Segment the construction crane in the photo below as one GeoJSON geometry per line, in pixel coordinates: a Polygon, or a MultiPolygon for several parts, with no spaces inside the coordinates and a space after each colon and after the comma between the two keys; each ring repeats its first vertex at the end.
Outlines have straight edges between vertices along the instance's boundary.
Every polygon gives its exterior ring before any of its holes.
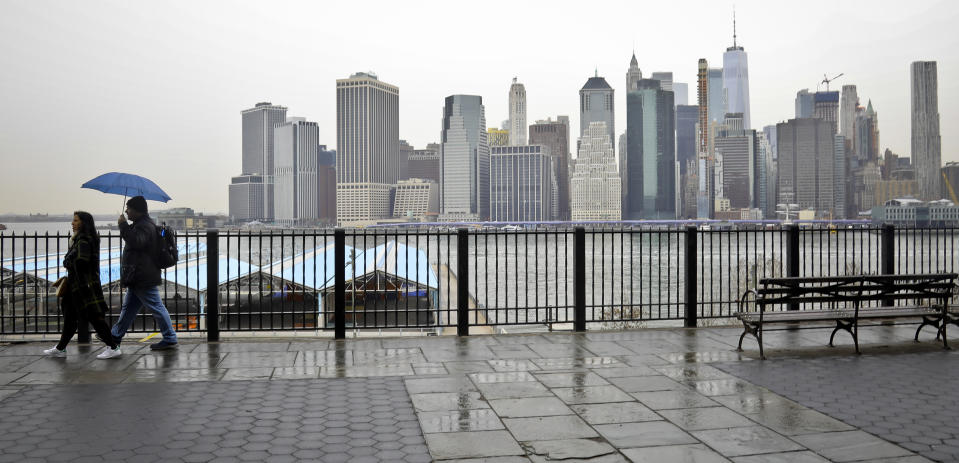
{"type": "Polygon", "coordinates": [[[951,196],[953,203],[959,205],[959,200],[945,172],[940,172],[951,196]]]}
{"type": "MultiPolygon", "coordinates": [[[[826,90],[828,93],[829,89],[829,83],[833,81],[844,75],[844,73],[840,73],[832,78],[828,78],[826,74],[824,74],[824,78],[820,83],[820,84],[825,83],[827,88],[826,90]]],[[[818,90],[818,84],[817,86],[817,92],[818,90]]]]}

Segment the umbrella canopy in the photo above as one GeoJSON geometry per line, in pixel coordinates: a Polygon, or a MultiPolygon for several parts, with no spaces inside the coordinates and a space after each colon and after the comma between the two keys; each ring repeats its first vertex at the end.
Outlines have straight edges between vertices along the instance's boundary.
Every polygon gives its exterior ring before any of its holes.
{"type": "Polygon", "coordinates": [[[81,188],[93,189],[106,193],[128,196],[143,196],[145,199],[163,202],[169,201],[171,197],[152,181],[144,177],[132,174],[114,172],[110,172],[99,176],[81,185],[81,188]]]}

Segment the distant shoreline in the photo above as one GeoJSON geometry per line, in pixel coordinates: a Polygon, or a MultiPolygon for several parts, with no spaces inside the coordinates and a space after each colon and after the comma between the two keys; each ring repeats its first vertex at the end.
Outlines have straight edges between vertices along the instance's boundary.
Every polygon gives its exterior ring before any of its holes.
{"type": "MultiPolygon", "coordinates": [[[[72,212],[71,214],[49,215],[50,214],[38,215],[22,215],[18,214],[8,215],[0,215],[0,223],[36,223],[59,222],[71,222],[73,218],[72,212]]],[[[94,219],[98,221],[116,219],[118,216],[105,214],[100,214],[98,215],[94,215],[94,219]]]]}

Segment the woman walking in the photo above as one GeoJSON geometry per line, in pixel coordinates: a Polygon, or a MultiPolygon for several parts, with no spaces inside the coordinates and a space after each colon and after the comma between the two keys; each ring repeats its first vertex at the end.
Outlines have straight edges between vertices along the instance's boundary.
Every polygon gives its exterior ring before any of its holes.
{"type": "Polygon", "coordinates": [[[63,329],[59,343],[54,347],[44,350],[44,354],[57,357],[66,357],[66,347],[77,330],[80,319],[88,320],[93,326],[99,338],[108,346],[97,358],[104,359],[119,357],[121,353],[105,319],[107,307],[102,290],[99,273],[99,239],[92,215],[82,211],[76,211],[72,223],[73,234],[70,240],[69,248],[62,265],[67,269],[67,279],[60,284],[66,285],[62,294],[61,306],[64,316],[63,329]]]}

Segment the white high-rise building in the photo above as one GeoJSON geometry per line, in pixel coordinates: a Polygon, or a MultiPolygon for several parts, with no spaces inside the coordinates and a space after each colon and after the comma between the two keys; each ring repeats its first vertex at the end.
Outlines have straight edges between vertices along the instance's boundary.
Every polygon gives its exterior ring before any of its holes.
{"type": "Polygon", "coordinates": [[[229,198],[229,213],[232,222],[245,222],[254,220],[265,221],[265,200],[263,175],[257,174],[245,174],[238,176],[232,177],[228,190],[229,198]]]}
{"type": "Polygon", "coordinates": [[[307,121],[303,118],[290,118],[287,122],[276,126],[274,130],[274,220],[279,223],[289,225],[300,225],[312,223],[320,219],[319,174],[319,129],[317,123],[307,121]]]}
{"type": "Polygon", "coordinates": [[[489,219],[490,167],[490,148],[488,144],[485,116],[485,109],[480,96],[468,95],[453,95],[445,98],[441,136],[440,175],[440,220],[451,221],[480,221],[489,219]]]}
{"type": "Polygon", "coordinates": [[[748,69],[747,55],[743,47],[737,45],[735,29],[735,17],[734,20],[734,43],[723,55],[722,85],[723,91],[723,99],[725,103],[725,113],[743,113],[743,124],[745,129],[751,129],[748,69]]]}
{"type": "Polygon", "coordinates": [[[926,201],[938,199],[942,196],[941,189],[941,141],[938,106],[937,61],[918,61],[911,64],[911,146],[913,163],[919,188],[919,199],[926,201]]]}
{"type": "Polygon", "coordinates": [[[527,145],[527,115],[526,92],[523,84],[517,82],[517,78],[514,77],[509,94],[509,109],[510,113],[509,144],[513,146],[527,145]]]}
{"type": "Polygon", "coordinates": [[[427,179],[412,178],[406,180],[402,180],[397,184],[393,209],[393,218],[406,218],[412,220],[424,220],[428,214],[434,214],[438,213],[439,195],[439,186],[435,181],[427,179]]]}
{"type": "Polygon", "coordinates": [[[571,217],[573,221],[621,221],[622,213],[621,181],[613,148],[609,135],[609,130],[604,122],[591,122],[580,140],[578,154],[575,160],[571,180],[571,217]]]}
{"type": "Polygon", "coordinates": [[[337,216],[340,223],[369,221],[390,217],[391,204],[389,190],[398,182],[401,171],[398,126],[398,87],[378,80],[376,74],[360,72],[336,81],[337,95],[337,141],[336,164],[337,188],[337,216]],[[359,204],[349,203],[359,198],[359,204]]]}

